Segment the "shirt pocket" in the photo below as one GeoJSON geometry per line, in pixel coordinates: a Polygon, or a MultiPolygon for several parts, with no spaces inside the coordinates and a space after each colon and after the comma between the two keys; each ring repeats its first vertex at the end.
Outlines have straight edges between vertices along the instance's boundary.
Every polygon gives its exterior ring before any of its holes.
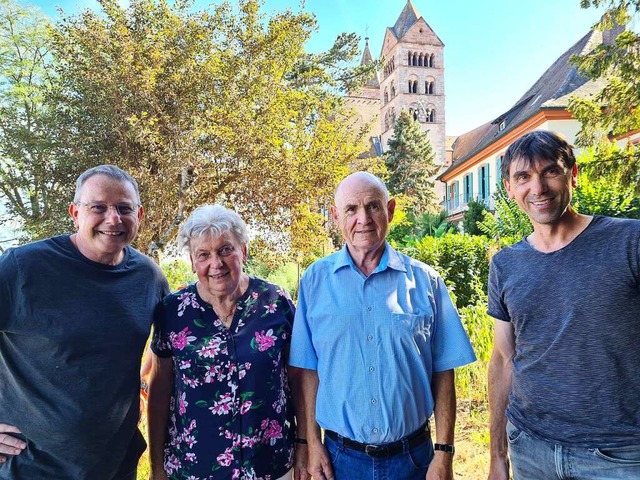
{"type": "Polygon", "coordinates": [[[392,313],[392,322],[394,329],[410,333],[415,336],[418,335],[426,338],[430,338],[433,320],[433,316],[428,314],[416,314],[396,313],[392,313]]]}

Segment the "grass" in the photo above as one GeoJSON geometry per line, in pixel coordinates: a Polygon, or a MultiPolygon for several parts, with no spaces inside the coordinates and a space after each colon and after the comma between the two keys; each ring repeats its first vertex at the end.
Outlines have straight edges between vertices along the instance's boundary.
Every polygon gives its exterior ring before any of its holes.
{"type": "Polygon", "coordinates": [[[456,480],[479,480],[487,476],[489,463],[488,405],[486,401],[479,401],[459,400],[456,427],[456,453],[454,459],[454,471],[456,480]]]}
{"type": "MultiPolygon", "coordinates": [[[[145,480],[149,478],[150,474],[150,469],[148,452],[148,448],[147,448],[140,459],[138,466],[137,473],[137,478],[140,480],[145,480]]],[[[142,417],[141,421],[139,425],[140,430],[146,439],[148,438],[147,433],[147,428],[146,413],[144,413],[142,417]]]]}

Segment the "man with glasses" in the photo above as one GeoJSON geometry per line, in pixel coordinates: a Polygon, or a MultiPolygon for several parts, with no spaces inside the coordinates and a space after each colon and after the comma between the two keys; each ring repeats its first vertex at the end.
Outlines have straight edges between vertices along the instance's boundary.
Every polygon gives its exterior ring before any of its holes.
{"type": "Polygon", "coordinates": [[[85,172],[78,178],[74,201],[68,208],[76,229],[75,234],[58,236],[9,250],[0,257],[0,479],[23,479],[126,480],[135,479],[138,460],[146,443],[137,428],[139,405],[140,364],[156,304],[168,293],[168,285],[159,268],[149,259],[130,246],[137,233],[143,213],[136,182],[129,174],[112,165],[101,165],[85,172]]]}

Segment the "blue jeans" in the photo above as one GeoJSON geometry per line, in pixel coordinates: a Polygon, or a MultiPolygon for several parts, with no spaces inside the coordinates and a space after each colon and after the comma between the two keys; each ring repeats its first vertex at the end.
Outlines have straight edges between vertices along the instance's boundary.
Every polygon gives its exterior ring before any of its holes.
{"type": "Polygon", "coordinates": [[[506,429],[514,480],[640,480],[640,445],[610,448],[592,448],[568,447],[534,438],[514,426],[508,421],[506,429]]]}
{"type": "Polygon", "coordinates": [[[376,458],[369,456],[365,453],[345,447],[341,438],[337,441],[325,436],[324,441],[331,460],[336,480],[424,480],[430,462],[434,454],[432,443],[430,439],[412,448],[405,442],[403,452],[394,456],[385,458],[376,458]]]}

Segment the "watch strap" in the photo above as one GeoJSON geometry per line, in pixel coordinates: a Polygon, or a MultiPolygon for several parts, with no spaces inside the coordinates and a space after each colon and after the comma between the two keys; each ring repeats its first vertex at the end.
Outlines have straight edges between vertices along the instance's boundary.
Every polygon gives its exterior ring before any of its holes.
{"type": "Polygon", "coordinates": [[[435,443],[434,446],[434,450],[437,451],[442,451],[446,453],[453,454],[455,453],[455,449],[454,445],[450,444],[443,444],[435,443]]]}

